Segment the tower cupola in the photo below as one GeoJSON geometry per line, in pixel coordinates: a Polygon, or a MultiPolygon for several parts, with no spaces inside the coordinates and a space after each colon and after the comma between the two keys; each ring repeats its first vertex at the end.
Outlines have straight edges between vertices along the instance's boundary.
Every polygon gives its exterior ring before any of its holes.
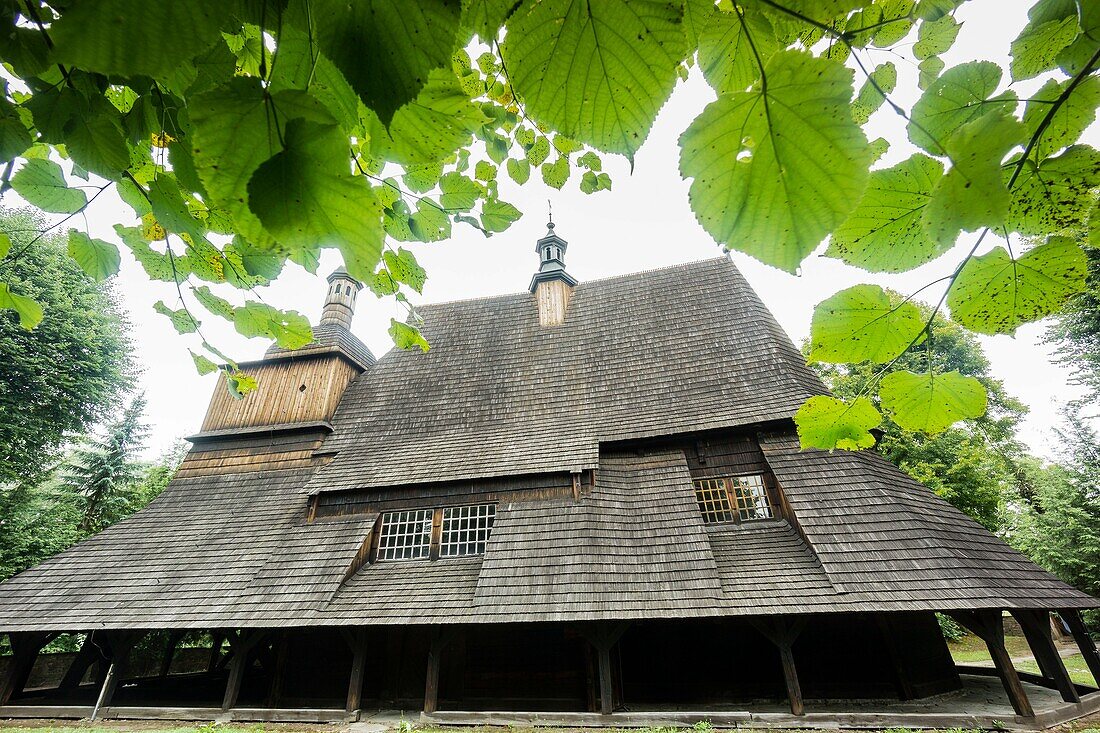
{"type": "Polygon", "coordinates": [[[344,268],[340,267],[327,277],[329,285],[326,295],[325,303],[319,325],[338,325],[350,330],[354,314],[357,295],[363,286],[360,282],[350,276],[344,268]]]}
{"type": "Polygon", "coordinates": [[[540,325],[545,326],[556,326],[564,321],[573,289],[578,281],[566,272],[564,258],[568,243],[555,232],[555,226],[552,220],[547,223],[548,233],[536,242],[536,251],[539,257],[539,268],[532,278],[529,290],[536,296],[540,325]]]}

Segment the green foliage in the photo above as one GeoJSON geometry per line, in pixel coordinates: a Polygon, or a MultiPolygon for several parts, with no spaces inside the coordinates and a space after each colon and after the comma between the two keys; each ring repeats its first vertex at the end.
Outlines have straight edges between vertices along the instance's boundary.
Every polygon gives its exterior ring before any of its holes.
{"type": "Polygon", "coordinates": [[[0,264],[0,304],[6,294],[26,299],[26,303],[17,306],[18,320],[12,311],[0,311],[0,353],[3,359],[0,383],[0,483],[32,481],[52,462],[67,435],[81,432],[105,415],[129,380],[129,344],[123,335],[125,327],[110,289],[89,279],[66,253],[64,243],[50,236],[33,241],[32,233],[42,225],[41,220],[25,212],[1,212],[0,228],[10,233],[12,251],[21,253],[17,259],[10,256],[0,264]],[[31,331],[22,307],[41,320],[31,331]]]}
{"type": "Polygon", "coordinates": [[[1100,402],[1100,250],[1091,245],[1085,249],[1087,264],[1086,287],[1068,301],[1062,311],[1056,315],[1046,338],[1047,342],[1054,344],[1058,360],[1072,370],[1074,380],[1086,389],[1085,401],[1100,402]]]}
{"type": "Polygon", "coordinates": [[[945,639],[949,642],[956,642],[960,641],[967,636],[968,631],[952,618],[944,614],[937,613],[936,616],[938,623],[945,639]]]}
{"type": "Polygon", "coordinates": [[[815,396],[808,399],[797,412],[794,418],[802,446],[808,448],[855,450],[872,447],[875,443],[875,438],[869,431],[881,422],[882,416],[866,397],[858,397],[849,402],[826,396],[815,396]]]}
{"type": "Polygon", "coordinates": [[[881,287],[869,285],[858,285],[835,294],[817,308],[811,326],[811,344],[810,359],[825,362],[862,362],[885,363],[895,358],[920,339],[925,324],[918,307],[908,302],[894,303],[881,287]]]}
{"type": "MultiPolygon", "coordinates": [[[[245,3],[143,3],[138,0],[31,0],[2,7],[0,45],[9,73],[0,98],[0,192],[9,189],[61,217],[81,212],[112,185],[141,222],[119,222],[114,232],[151,278],[180,284],[181,301],[159,309],[186,332],[195,301],[244,332],[299,346],[307,336],[296,314],[276,314],[233,296],[214,301],[203,283],[247,289],[270,282],[288,261],[313,270],[323,248],[339,249],[348,270],[378,293],[408,307],[427,277],[412,258],[416,244],[443,240],[463,224],[489,235],[505,231],[520,215],[501,195],[505,185],[575,186],[588,195],[613,189],[598,150],[625,156],[632,163],[673,88],[696,65],[717,96],[682,133],[680,167],[695,216],[717,243],[793,273],[830,236],[828,255],[873,272],[903,272],[948,254],[962,232],[977,232],[949,269],[948,302],[966,328],[1003,333],[1053,312],[1079,289],[1072,243],[1056,258],[1041,246],[1017,259],[1004,251],[1024,237],[1077,243],[1099,230],[1100,153],[1079,141],[1100,105],[1100,13],[1096,3],[1038,0],[1020,37],[1004,40],[1011,64],[972,58],[945,70],[941,57],[956,47],[960,32],[956,0],[773,0],[760,4],[691,0],[363,0],[256,0],[245,3]],[[869,170],[895,140],[868,142],[863,128],[883,113],[905,117],[909,139],[923,152],[883,170],[869,170]],[[908,110],[897,101],[919,90],[899,89],[901,61],[918,66],[921,95],[908,110]],[[1033,78],[1037,92],[1021,105],[1008,83],[1033,78]],[[875,48],[900,57],[887,63],[870,63],[875,48]],[[980,258],[977,243],[998,239],[980,258]],[[1036,283],[1054,283],[1040,298],[1036,283]]],[[[814,323],[824,338],[811,356],[836,360],[879,359],[920,338],[908,308],[863,318],[829,298],[814,323]]],[[[956,381],[934,375],[889,398],[901,424],[935,426],[977,408],[944,410],[932,385],[956,381]]],[[[117,244],[74,233],[71,254],[95,278],[117,270],[117,244]]],[[[836,431],[832,410],[802,412],[804,433],[865,445],[866,419],[836,431]]],[[[0,308],[15,310],[27,329],[39,323],[33,295],[0,278],[0,308]]],[[[206,342],[195,367],[228,362],[226,384],[237,394],[252,383],[206,342]]],[[[412,317],[390,331],[402,347],[426,347],[412,317]]],[[[876,379],[865,396],[878,399],[876,379]]]]}

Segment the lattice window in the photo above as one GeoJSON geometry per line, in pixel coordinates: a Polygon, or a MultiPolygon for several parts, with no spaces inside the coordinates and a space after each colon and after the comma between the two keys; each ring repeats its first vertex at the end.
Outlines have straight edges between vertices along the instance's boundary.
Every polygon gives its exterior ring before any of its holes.
{"type": "Polygon", "coordinates": [[[490,504],[443,508],[443,514],[439,556],[446,557],[482,554],[495,519],[495,504],[490,504]]]}
{"type": "Polygon", "coordinates": [[[736,477],[699,479],[693,482],[700,511],[706,524],[723,522],[738,521],[742,522],[773,518],[775,513],[771,498],[761,474],[736,477]]]}
{"type": "Polygon", "coordinates": [[[730,478],[728,481],[735,499],[739,517],[741,521],[749,521],[763,519],[770,519],[775,515],[770,497],[761,475],[750,475],[730,478]]]}
{"type": "Polygon", "coordinates": [[[695,491],[701,514],[705,523],[713,523],[733,521],[734,515],[728,492],[726,479],[719,478],[717,479],[700,479],[694,481],[695,491]]]}
{"type": "Polygon", "coordinates": [[[428,558],[430,553],[434,510],[430,509],[391,512],[384,514],[381,521],[377,556],[378,560],[408,560],[428,558]]]}

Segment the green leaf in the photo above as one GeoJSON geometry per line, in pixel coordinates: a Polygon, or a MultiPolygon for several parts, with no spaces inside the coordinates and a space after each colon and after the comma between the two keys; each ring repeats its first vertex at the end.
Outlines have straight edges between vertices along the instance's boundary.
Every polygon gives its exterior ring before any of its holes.
{"type": "Polygon", "coordinates": [[[225,372],[225,382],[228,392],[236,399],[241,399],[250,393],[256,390],[258,386],[256,379],[252,376],[238,370],[225,372]]]}
{"type": "Polygon", "coordinates": [[[273,339],[279,347],[292,350],[300,348],[312,342],[313,336],[309,321],[297,311],[282,311],[264,303],[248,300],[245,305],[234,310],[233,319],[236,330],[246,337],[257,337],[273,339]]]}
{"type": "Polygon", "coordinates": [[[475,178],[481,181],[487,182],[495,180],[497,176],[497,167],[487,161],[478,161],[475,165],[474,172],[475,178]]]}
{"type": "Polygon", "coordinates": [[[859,204],[846,221],[833,232],[826,255],[873,272],[903,272],[930,261],[947,250],[951,242],[941,243],[928,236],[922,224],[922,213],[938,180],[942,177],[943,165],[936,160],[919,153],[891,168],[871,172],[867,188],[859,204]]]}
{"type": "Polygon", "coordinates": [[[987,398],[985,388],[977,379],[963,375],[956,371],[945,373],[915,373],[907,371],[899,371],[886,375],[880,383],[879,394],[882,406],[891,413],[891,417],[902,429],[933,434],[941,432],[959,420],[979,418],[985,413],[987,398]]]}
{"type": "Polygon", "coordinates": [[[570,177],[571,170],[568,159],[563,156],[556,159],[553,163],[547,162],[541,166],[541,172],[543,180],[545,184],[559,190],[563,187],[570,177]]]}
{"type": "Polygon", "coordinates": [[[190,351],[191,356],[195,365],[196,369],[200,375],[206,375],[214,372],[218,370],[218,365],[203,355],[190,351]]]}
{"type": "Polygon", "coordinates": [[[70,229],[68,237],[68,254],[74,259],[84,272],[94,280],[100,282],[118,273],[120,265],[120,257],[118,249],[114,244],[89,237],[81,231],[70,229]]]}
{"type": "Polygon", "coordinates": [[[922,90],[926,90],[937,80],[946,63],[940,57],[932,57],[921,61],[918,65],[919,74],[918,81],[918,87],[922,90]]]}
{"type": "Polygon", "coordinates": [[[482,187],[476,182],[458,173],[452,172],[444,175],[440,181],[440,206],[447,211],[469,211],[481,196],[483,192],[482,187]]]}
{"type": "MultiPolygon", "coordinates": [[[[1030,160],[1025,161],[1021,173],[1013,187],[1006,223],[1009,228],[1026,235],[1040,235],[1067,230],[1080,229],[1084,227],[1095,199],[1091,192],[1100,185],[1100,154],[1093,148],[1083,145],[1073,145],[1056,157],[1047,158],[1038,167],[1030,160]]],[[[1010,164],[1003,172],[1007,183],[1015,166],[1010,164]]]]}
{"type": "Polygon", "coordinates": [[[1011,57],[1010,72],[1013,79],[1018,81],[1031,78],[1056,67],[1060,52],[1074,41],[1078,33],[1078,20],[1074,15],[1058,20],[1053,20],[1037,25],[1029,23],[1011,45],[1011,57]]]}
{"type": "Polygon", "coordinates": [[[10,237],[6,234],[0,232],[0,259],[6,257],[11,248],[12,244],[10,237]]]}
{"type": "Polygon", "coordinates": [[[87,204],[87,198],[82,190],[69,188],[65,182],[63,171],[57,163],[47,159],[30,159],[20,168],[11,179],[11,187],[30,204],[48,212],[71,214],[78,211],[87,204]]]}
{"type": "Polygon", "coordinates": [[[185,279],[190,272],[179,261],[173,262],[172,258],[166,253],[161,253],[153,249],[150,242],[143,236],[140,228],[115,225],[114,229],[122,241],[128,248],[151,280],[170,282],[185,279]]]}
{"type": "Polygon", "coordinates": [[[531,163],[526,159],[509,159],[507,162],[507,171],[512,180],[521,185],[525,184],[530,179],[531,163]]]}
{"type": "Polygon", "coordinates": [[[40,323],[43,317],[43,311],[42,306],[32,299],[12,291],[7,283],[0,282],[0,310],[9,309],[15,310],[19,318],[21,327],[27,330],[32,330],[40,323]]]}
{"type": "Polygon", "coordinates": [[[430,347],[427,341],[416,327],[412,325],[400,322],[395,319],[391,318],[391,324],[388,332],[397,348],[405,350],[411,349],[418,346],[422,352],[427,352],[430,347]]]}
{"type": "Polygon", "coordinates": [[[944,144],[953,133],[965,124],[983,115],[998,111],[1011,114],[1016,106],[1015,95],[1010,92],[998,96],[993,103],[989,102],[1001,79],[1001,69],[996,63],[985,61],[976,61],[954,67],[943,73],[924,93],[912,108],[908,130],[909,140],[934,155],[941,156],[946,154],[944,144]]]}
{"type": "Polygon", "coordinates": [[[982,116],[966,124],[947,140],[946,146],[953,164],[950,170],[938,181],[922,214],[922,222],[931,239],[945,245],[953,244],[960,230],[974,231],[983,226],[992,226],[1004,223],[1011,197],[1002,174],[1001,162],[1010,149],[1023,141],[1026,133],[1022,123],[1009,114],[997,113],[982,116]]]}
{"type": "Polygon", "coordinates": [[[214,315],[218,316],[230,321],[234,321],[235,308],[230,302],[216,295],[206,286],[191,288],[196,299],[204,308],[214,315]]]}
{"type": "Polygon", "coordinates": [[[318,48],[339,69],[367,106],[387,125],[399,108],[416,97],[427,81],[432,69],[449,69],[459,27],[460,3],[443,0],[362,0],[350,3],[345,0],[313,0],[310,15],[316,29],[318,48]]]}
{"type": "Polygon", "coordinates": [[[681,137],[681,174],[693,178],[689,196],[693,211],[705,230],[723,246],[746,252],[764,262],[791,272],[856,205],[866,185],[871,154],[866,138],[851,118],[852,74],[839,63],[794,51],[777,52],[766,67],[767,88],[725,95],[709,105],[681,137]]]}
{"type": "Polygon", "coordinates": [[[897,81],[897,70],[892,62],[887,62],[875,68],[871,73],[868,79],[861,88],[856,98],[852,104],[852,115],[855,122],[860,125],[865,124],[873,113],[882,105],[886,98],[882,92],[889,94],[894,91],[897,81]]]}
{"type": "MultiPolygon", "coordinates": [[[[186,309],[172,310],[163,301],[159,301],[154,304],[154,311],[168,317],[178,334],[187,334],[197,332],[200,323],[193,319],[186,309]]],[[[192,356],[195,356],[192,351],[192,356]]]]}
{"type": "Polygon", "coordinates": [[[257,168],[248,185],[249,206],[266,228],[283,244],[294,249],[304,249],[315,246],[339,247],[349,274],[364,282],[372,275],[381,255],[382,240],[381,207],[374,193],[362,177],[352,177],[349,168],[348,140],[335,125],[323,125],[299,119],[289,121],[284,130],[285,149],[257,168]]]}
{"type": "Polygon", "coordinates": [[[229,3],[185,2],[147,2],[143,0],[82,0],[68,4],[59,19],[51,23],[50,36],[55,45],[54,54],[58,62],[108,75],[164,77],[172,74],[178,66],[220,39],[220,30],[226,19],[229,3]]]}
{"type": "MultiPolygon", "coordinates": [[[[1081,135],[1096,119],[1096,111],[1100,104],[1100,76],[1090,75],[1081,81],[1054,113],[1033,150],[1035,159],[1040,161],[1077,141],[1081,135]]],[[[1060,83],[1052,79],[1047,81],[1039,91],[1032,95],[1026,105],[1023,120],[1029,135],[1034,135],[1057,99],[1073,80],[1066,80],[1060,83]]]]}
{"type": "Polygon", "coordinates": [[[462,0],[462,26],[477,34],[481,40],[487,43],[496,39],[501,27],[519,3],[519,0],[462,0]]]}
{"type": "Polygon", "coordinates": [[[409,227],[414,238],[420,241],[426,242],[441,241],[449,237],[451,233],[451,222],[446,212],[434,203],[427,199],[420,199],[417,203],[417,210],[409,219],[409,227]]]}
{"type": "Polygon", "coordinates": [[[443,172],[443,165],[439,162],[408,166],[406,174],[403,178],[404,183],[413,193],[425,193],[437,185],[443,172]]]}
{"type": "Polygon", "coordinates": [[[516,207],[509,203],[494,199],[485,202],[482,208],[481,222],[485,230],[489,232],[502,232],[506,230],[523,215],[516,207]]]}
{"type": "Polygon", "coordinates": [[[605,151],[623,153],[630,158],[646,138],[659,110],[675,84],[678,66],[685,54],[685,38],[680,23],[682,12],[681,3],[658,0],[604,0],[594,3],[565,0],[526,1],[510,18],[502,51],[515,92],[523,100],[528,114],[564,135],[605,151]]]}
{"type": "Polygon", "coordinates": [[[937,56],[949,50],[956,40],[961,24],[956,22],[950,15],[945,15],[934,21],[923,21],[920,25],[918,32],[918,40],[913,47],[914,56],[918,59],[922,60],[937,56]]]}
{"type": "Polygon", "coordinates": [[[599,156],[594,151],[588,151],[579,157],[577,161],[578,165],[585,168],[590,171],[597,173],[601,172],[602,168],[602,162],[599,156]]]}
{"type": "Polygon", "coordinates": [[[549,141],[544,137],[539,137],[531,146],[527,151],[526,159],[531,166],[541,166],[544,161],[549,157],[551,150],[549,141]]]}
{"type": "Polygon", "coordinates": [[[1085,289],[1087,258],[1079,245],[1068,237],[1051,237],[1046,243],[1032,249],[1018,259],[1013,259],[1005,249],[999,247],[982,256],[972,258],[966,262],[948,293],[947,301],[953,320],[973,331],[986,334],[1014,333],[1021,324],[1038,320],[1057,311],[1069,297],[1085,289]]]}
{"type": "Polygon", "coordinates": [[[925,322],[918,308],[911,302],[894,303],[881,287],[874,285],[858,285],[838,292],[816,306],[811,326],[811,351],[808,358],[813,361],[836,363],[857,363],[862,362],[885,363],[895,358],[916,342],[924,329],[925,322]]]}
{"type": "Polygon", "coordinates": [[[744,91],[760,78],[760,64],[757,57],[764,63],[776,52],[783,47],[766,15],[752,5],[731,7],[729,11],[717,9],[699,39],[699,66],[708,83],[718,94],[744,91]]]}
{"type": "Polygon", "coordinates": [[[820,395],[809,398],[799,409],[794,416],[801,447],[805,449],[815,448],[826,450],[840,449],[845,450],[858,450],[874,446],[875,438],[869,431],[881,423],[881,416],[867,397],[858,397],[850,404],[834,397],[820,395]]]}
{"type": "Polygon", "coordinates": [[[421,293],[427,277],[426,271],[420,266],[412,252],[403,248],[398,248],[397,252],[389,251],[384,252],[383,259],[388,275],[395,281],[409,285],[416,293],[421,293]]]}
{"type": "Polygon", "coordinates": [[[717,9],[714,0],[685,0],[684,4],[682,25],[686,42],[686,47],[690,53],[699,45],[701,36],[717,9]]]}
{"type": "Polygon", "coordinates": [[[6,163],[19,156],[31,146],[32,142],[30,132],[18,114],[18,108],[0,96],[0,163],[6,163]]]}

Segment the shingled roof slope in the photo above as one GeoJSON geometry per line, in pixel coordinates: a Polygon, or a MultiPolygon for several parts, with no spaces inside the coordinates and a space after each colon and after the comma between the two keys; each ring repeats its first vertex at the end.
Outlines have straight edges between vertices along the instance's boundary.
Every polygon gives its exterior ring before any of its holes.
{"type": "Polygon", "coordinates": [[[366,345],[356,336],[341,325],[333,324],[312,325],[313,341],[298,349],[288,349],[272,344],[265,353],[265,359],[309,356],[337,352],[342,354],[362,368],[367,369],[376,363],[376,358],[366,345]]]}
{"type": "Polygon", "coordinates": [[[315,491],[585,469],[597,466],[599,442],[750,424],[790,418],[805,399],[825,389],[731,261],[725,257],[580,284],[574,290],[564,324],[541,328],[533,295],[527,293],[422,307],[422,331],[432,345],[430,352],[394,350],[384,355],[370,371],[350,386],[333,420],[335,430],[325,449],[340,452],[310,483],[315,491]]]}

